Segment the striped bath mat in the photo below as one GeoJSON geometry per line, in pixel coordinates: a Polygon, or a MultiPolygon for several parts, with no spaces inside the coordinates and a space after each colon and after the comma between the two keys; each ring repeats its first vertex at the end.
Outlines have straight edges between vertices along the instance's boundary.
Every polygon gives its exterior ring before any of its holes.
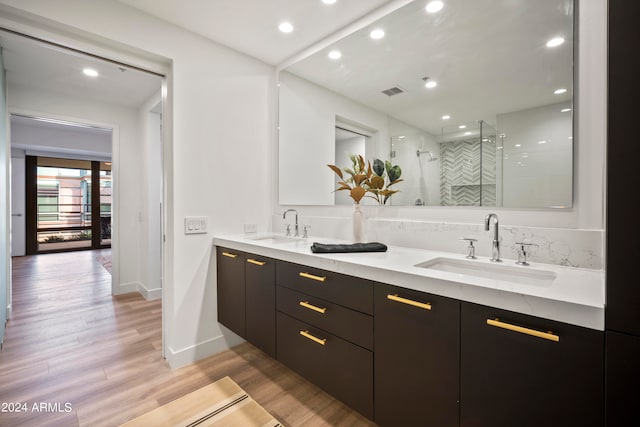
{"type": "Polygon", "coordinates": [[[225,377],[220,380],[153,410],[137,418],[122,425],[121,427],[223,427],[282,427],[282,425],[257,403],[229,377],[225,377]]]}

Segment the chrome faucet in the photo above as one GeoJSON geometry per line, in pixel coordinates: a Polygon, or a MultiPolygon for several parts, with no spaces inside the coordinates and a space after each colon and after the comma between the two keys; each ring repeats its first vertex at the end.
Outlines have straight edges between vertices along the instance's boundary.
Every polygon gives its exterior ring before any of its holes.
{"type": "Polygon", "coordinates": [[[485,221],[485,231],[490,231],[491,221],[493,218],[494,228],[494,236],[492,244],[492,257],[489,261],[498,262],[503,262],[500,258],[499,226],[498,218],[495,213],[491,213],[486,216],[485,221]]]}
{"type": "MultiPolygon", "coordinates": [[[[294,228],[295,232],[294,237],[299,237],[298,215],[297,211],[294,209],[287,209],[283,214],[283,219],[285,219],[287,214],[287,213],[291,212],[295,213],[295,224],[294,228]]],[[[290,235],[290,232],[288,232],[287,235],[290,235]]],[[[287,227],[287,231],[289,230],[287,227]]]]}

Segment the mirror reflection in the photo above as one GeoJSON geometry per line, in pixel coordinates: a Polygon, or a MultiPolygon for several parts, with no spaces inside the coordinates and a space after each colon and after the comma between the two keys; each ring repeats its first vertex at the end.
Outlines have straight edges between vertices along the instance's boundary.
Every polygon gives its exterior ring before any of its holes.
{"type": "Polygon", "coordinates": [[[367,161],[379,158],[401,166],[404,181],[390,200],[391,205],[434,206],[499,206],[523,208],[564,208],[572,205],[573,145],[572,133],[573,67],[573,0],[445,0],[438,11],[429,0],[416,0],[281,71],[279,75],[279,196],[281,204],[326,205],[350,203],[344,194],[334,193],[336,179],[325,164],[348,164],[348,153],[362,153],[367,161]]]}

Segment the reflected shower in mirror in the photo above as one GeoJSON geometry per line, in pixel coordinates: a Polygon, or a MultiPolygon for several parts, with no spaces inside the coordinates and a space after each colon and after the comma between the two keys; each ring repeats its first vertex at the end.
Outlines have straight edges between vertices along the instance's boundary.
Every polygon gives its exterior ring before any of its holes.
{"type": "Polygon", "coordinates": [[[572,206],[573,146],[573,98],[574,6],[572,0],[520,0],[516,2],[497,2],[493,0],[447,0],[440,12],[428,13],[425,0],[415,0],[279,71],[279,200],[281,204],[333,205],[343,203],[334,196],[335,179],[325,165],[341,161],[345,149],[336,146],[335,129],[344,123],[366,130],[366,159],[388,159],[402,168],[403,180],[391,201],[392,205],[421,206],[500,206],[522,208],[564,208],[572,206]],[[369,36],[373,28],[384,28],[385,37],[374,40],[369,36]],[[335,50],[342,52],[340,59],[333,59],[327,54],[335,50]],[[299,181],[300,172],[309,178],[303,186],[299,181]]]}

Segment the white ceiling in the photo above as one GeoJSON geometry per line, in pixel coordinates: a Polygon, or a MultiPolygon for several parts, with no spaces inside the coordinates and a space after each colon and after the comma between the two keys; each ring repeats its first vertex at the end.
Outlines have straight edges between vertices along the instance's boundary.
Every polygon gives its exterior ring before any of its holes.
{"type": "Polygon", "coordinates": [[[272,65],[276,65],[337,31],[381,6],[392,1],[388,0],[338,0],[332,5],[325,4],[320,0],[134,0],[116,0],[135,8],[256,58],[272,65]],[[281,33],[277,27],[283,20],[294,24],[294,32],[287,34],[281,33]]]}
{"type": "Polygon", "coordinates": [[[0,38],[7,81],[9,85],[16,85],[47,92],[109,104],[137,108],[161,89],[162,78],[156,75],[125,67],[109,62],[66,50],[8,33],[0,32],[0,38]],[[87,66],[99,72],[99,77],[92,78],[84,75],[82,71],[87,66]]]}

